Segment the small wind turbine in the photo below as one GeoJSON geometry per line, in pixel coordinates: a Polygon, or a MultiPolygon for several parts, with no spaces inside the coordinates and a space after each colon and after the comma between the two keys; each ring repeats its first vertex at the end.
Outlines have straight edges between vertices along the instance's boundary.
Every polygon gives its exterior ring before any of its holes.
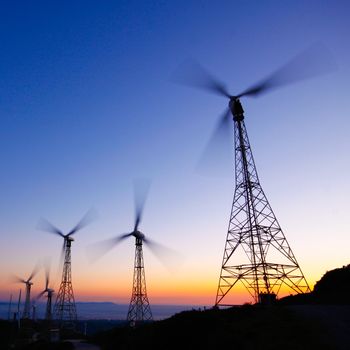
{"type": "Polygon", "coordinates": [[[61,326],[65,323],[67,327],[74,326],[77,319],[77,314],[72,284],[71,265],[71,245],[74,240],[72,236],[92,221],[95,216],[95,212],[91,209],[84,216],[75,227],[65,234],[45,219],[41,219],[38,225],[39,229],[55,234],[63,238],[63,243],[61,255],[61,263],[63,260],[63,267],[61,283],[55,302],[54,311],[55,318],[60,322],[61,326]]]}
{"type": "Polygon", "coordinates": [[[24,308],[23,315],[23,319],[29,319],[30,317],[31,301],[30,296],[31,290],[32,284],[33,286],[32,280],[37,273],[38,271],[38,265],[36,265],[33,270],[29,277],[26,279],[21,278],[16,276],[14,277],[15,281],[16,282],[25,284],[26,294],[24,308]]]}
{"type": "Polygon", "coordinates": [[[135,218],[133,228],[131,232],[120,235],[93,245],[93,249],[88,252],[90,257],[95,260],[105,254],[122,241],[130,237],[135,237],[135,251],[134,268],[132,292],[127,318],[131,325],[134,325],[141,322],[154,320],[153,318],[146,290],[146,283],[143,253],[143,244],[145,244],[159,257],[160,250],[167,249],[147,237],[138,229],[141,221],[145,202],[148,193],[149,183],[143,183],[142,186],[134,186],[135,204],[135,218]]]}
{"type": "Polygon", "coordinates": [[[47,264],[45,267],[45,288],[37,297],[37,299],[41,298],[45,293],[47,296],[46,310],[45,314],[45,318],[47,321],[51,321],[52,317],[52,298],[54,291],[52,288],[49,288],[49,268],[47,264]]]}

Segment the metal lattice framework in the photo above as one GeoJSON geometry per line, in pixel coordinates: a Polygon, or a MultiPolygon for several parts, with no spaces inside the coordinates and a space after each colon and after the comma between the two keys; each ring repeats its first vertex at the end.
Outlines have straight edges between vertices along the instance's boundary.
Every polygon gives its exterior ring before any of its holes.
{"type": "Polygon", "coordinates": [[[31,302],[30,297],[31,291],[31,287],[33,284],[32,282],[28,281],[25,282],[26,288],[26,294],[24,306],[23,315],[23,319],[28,319],[30,318],[31,302]]]}
{"type": "Polygon", "coordinates": [[[26,279],[21,278],[17,276],[13,277],[15,282],[17,282],[25,284],[25,301],[22,316],[23,319],[29,319],[30,317],[31,309],[32,305],[31,300],[31,290],[32,284],[33,286],[32,280],[37,273],[38,271],[38,265],[36,265],[33,270],[29,277],[26,279]]]}
{"type": "Polygon", "coordinates": [[[286,290],[291,293],[303,293],[311,291],[308,284],[288,243],[268,201],[260,184],[244,122],[243,110],[237,98],[236,105],[232,108],[234,115],[235,158],[235,191],[224,252],[215,305],[233,305],[226,302],[225,298],[234,286],[238,283],[242,283],[256,302],[264,302],[264,296],[277,296],[281,289],[286,290]]]}
{"type": "Polygon", "coordinates": [[[61,326],[70,327],[74,327],[77,320],[77,314],[73,291],[72,285],[71,272],[71,242],[74,240],[70,236],[64,237],[65,256],[62,277],[62,279],[54,307],[54,316],[56,320],[58,320],[61,326]]]}
{"type": "MultiPolygon", "coordinates": [[[[66,234],[45,219],[41,219],[37,228],[52,233],[59,236],[64,240],[62,249],[62,253],[64,256],[64,260],[61,284],[57,295],[53,313],[54,318],[58,321],[61,327],[70,328],[74,328],[77,320],[77,314],[73,291],[71,273],[71,243],[75,240],[72,236],[92,221],[94,212],[91,208],[76,225],[66,234]]],[[[47,271],[46,280],[46,288],[43,293],[48,292],[47,319],[51,318],[51,299],[53,291],[52,289],[48,288],[49,278],[47,271]]]]}
{"type": "Polygon", "coordinates": [[[133,280],[132,294],[128,312],[127,319],[131,325],[135,325],[141,322],[154,320],[151,311],[150,306],[147,295],[146,286],[145,272],[144,265],[142,244],[143,238],[136,236],[134,269],[133,280]]]}
{"type": "Polygon", "coordinates": [[[51,321],[52,317],[52,300],[53,290],[49,289],[47,292],[47,300],[46,307],[45,318],[47,321],[51,321]]]}

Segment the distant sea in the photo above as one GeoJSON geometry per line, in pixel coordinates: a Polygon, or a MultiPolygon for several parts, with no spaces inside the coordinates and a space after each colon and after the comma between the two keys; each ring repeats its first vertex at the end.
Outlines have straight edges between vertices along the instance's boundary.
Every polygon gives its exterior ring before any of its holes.
{"type": "MultiPolygon", "coordinates": [[[[126,320],[129,305],[125,304],[118,304],[110,302],[76,302],[77,311],[79,320],[126,320]]],[[[153,304],[151,308],[154,320],[160,320],[168,318],[177,313],[184,311],[208,307],[209,306],[179,305],[161,305],[153,304]]],[[[9,301],[5,302],[0,302],[0,319],[8,319],[9,311],[9,301]]],[[[46,303],[37,303],[36,312],[36,317],[40,319],[44,318],[46,303]]],[[[17,309],[17,305],[12,304],[11,311],[12,316],[17,309]]],[[[23,310],[23,303],[20,308],[21,313],[23,310]]]]}

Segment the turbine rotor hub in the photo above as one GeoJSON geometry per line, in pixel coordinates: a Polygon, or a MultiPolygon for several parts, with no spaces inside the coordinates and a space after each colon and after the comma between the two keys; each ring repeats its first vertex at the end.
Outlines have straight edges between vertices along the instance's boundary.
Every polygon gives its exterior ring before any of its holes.
{"type": "Polygon", "coordinates": [[[145,237],[145,235],[141,232],[137,230],[133,233],[135,237],[135,238],[143,240],[145,237]]]}
{"type": "Polygon", "coordinates": [[[233,120],[236,121],[243,121],[244,117],[244,111],[242,106],[238,97],[232,96],[230,99],[229,103],[229,107],[231,112],[233,116],[233,120]]]}

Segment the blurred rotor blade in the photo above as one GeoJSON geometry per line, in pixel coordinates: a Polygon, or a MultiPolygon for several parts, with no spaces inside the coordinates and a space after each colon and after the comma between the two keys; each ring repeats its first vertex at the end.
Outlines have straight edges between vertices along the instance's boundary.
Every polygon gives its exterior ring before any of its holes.
{"type": "Polygon", "coordinates": [[[147,198],[149,190],[150,184],[150,180],[146,179],[139,179],[134,181],[134,192],[135,212],[135,216],[134,231],[138,230],[138,227],[142,218],[145,202],[147,198]]]}
{"type": "Polygon", "coordinates": [[[320,43],[318,43],[311,46],[296,56],[282,67],[260,82],[237,95],[238,98],[245,96],[253,96],[255,97],[271,89],[311,78],[329,73],[335,70],[337,67],[334,57],[327,47],[320,43]]]}
{"type": "Polygon", "coordinates": [[[37,300],[41,298],[45,293],[47,290],[46,288],[45,290],[41,292],[37,295],[35,299],[37,300]]]}
{"type": "Polygon", "coordinates": [[[227,165],[232,156],[233,140],[233,121],[231,126],[232,117],[230,109],[227,107],[222,115],[219,119],[215,128],[202,154],[195,169],[201,173],[208,174],[223,174],[221,167],[227,165]]]}
{"type": "Polygon", "coordinates": [[[37,228],[43,231],[54,233],[59,235],[62,237],[64,237],[64,234],[57,228],[53,225],[47,220],[41,217],[38,223],[37,228]]]}
{"type": "Polygon", "coordinates": [[[94,221],[97,216],[97,214],[96,212],[92,207],[83,217],[79,222],[67,235],[68,236],[72,235],[83,228],[84,227],[91,223],[93,221],[94,221]]]}
{"type": "Polygon", "coordinates": [[[64,239],[64,240],[61,251],[59,263],[59,269],[60,271],[63,267],[65,258],[66,240],[67,239],[64,239]]]}
{"type": "Polygon", "coordinates": [[[197,62],[193,60],[188,60],[181,64],[178,68],[174,73],[171,79],[172,82],[197,88],[203,89],[216,94],[230,98],[231,97],[227,90],[225,85],[217,79],[197,62]]]}
{"type": "Polygon", "coordinates": [[[178,266],[181,256],[178,252],[145,237],[143,241],[152,252],[158,259],[164,265],[168,268],[173,268],[176,266],[178,266]]]}
{"type": "Polygon", "coordinates": [[[128,233],[116,237],[98,242],[91,245],[87,247],[87,253],[88,259],[92,262],[97,260],[107,253],[123,240],[133,235],[133,233],[128,233]]]}
{"type": "Polygon", "coordinates": [[[10,277],[10,280],[15,283],[26,283],[27,281],[22,278],[19,277],[15,275],[14,275],[10,277]]]}
{"type": "Polygon", "coordinates": [[[32,272],[27,281],[30,282],[37,273],[38,273],[39,269],[39,264],[36,264],[35,267],[34,267],[32,272]]]}
{"type": "Polygon", "coordinates": [[[49,270],[49,266],[47,265],[45,265],[45,290],[49,289],[48,288],[49,282],[49,275],[50,271],[49,270]]]}

